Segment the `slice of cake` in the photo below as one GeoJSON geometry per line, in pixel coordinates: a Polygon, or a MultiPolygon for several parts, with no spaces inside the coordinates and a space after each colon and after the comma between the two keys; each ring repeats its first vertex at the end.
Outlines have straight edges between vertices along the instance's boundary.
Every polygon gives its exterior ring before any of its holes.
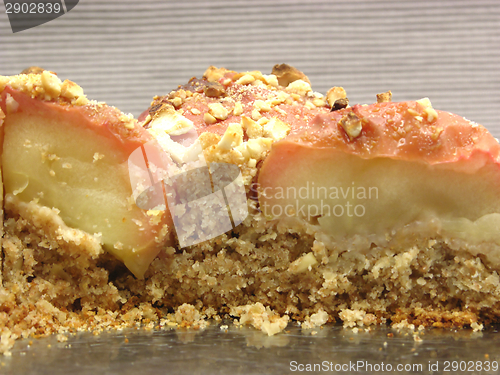
{"type": "Polygon", "coordinates": [[[233,316],[270,334],[282,331],[291,317],[308,327],[339,319],[349,326],[389,322],[429,326],[471,326],[498,321],[500,314],[500,234],[500,194],[499,144],[485,128],[453,114],[433,109],[428,99],[399,103],[390,102],[390,93],[380,94],[376,104],[349,106],[344,89],[335,86],[325,96],[312,91],[307,76],[284,63],[267,75],[257,71],[241,73],[210,67],[201,79],[194,79],[163,97],[155,97],[150,107],[137,120],[101,103],[88,101],[79,86],[44,70],[0,79],[0,91],[4,225],[0,298],[1,351],[7,352],[16,337],[101,329],[170,321],[183,326],[200,325],[204,318],[233,316]]]}

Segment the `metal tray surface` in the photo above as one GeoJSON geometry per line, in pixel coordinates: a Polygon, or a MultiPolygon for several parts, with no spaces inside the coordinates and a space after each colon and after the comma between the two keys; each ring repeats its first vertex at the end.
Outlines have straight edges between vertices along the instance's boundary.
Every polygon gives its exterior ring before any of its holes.
{"type": "Polygon", "coordinates": [[[228,321],[222,323],[212,322],[207,328],[200,330],[172,329],[148,330],[142,328],[103,332],[97,335],[87,332],[69,335],[66,342],[58,342],[57,335],[39,339],[27,339],[17,342],[10,357],[0,358],[0,374],[49,374],[53,375],[108,374],[249,374],[282,374],[305,373],[345,374],[399,374],[498,374],[500,359],[500,327],[491,327],[481,332],[474,332],[469,329],[458,330],[428,329],[422,331],[398,330],[378,326],[369,330],[345,329],[338,325],[329,325],[311,330],[303,330],[294,323],[289,324],[285,332],[270,337],[252,327],[239,327],[228,321]]]}

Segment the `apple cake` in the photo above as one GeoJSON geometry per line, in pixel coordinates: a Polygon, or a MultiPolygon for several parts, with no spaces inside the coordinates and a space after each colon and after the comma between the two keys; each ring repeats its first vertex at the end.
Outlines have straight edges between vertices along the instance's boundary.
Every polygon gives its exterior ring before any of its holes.
{"type": "Polygon", "coordinates": [[[0,116],[2,153],[3,223],[0,282],[0,351],[8,353],[16,338],[143,325],[154,327],[169,325],[201,327],[208,318],[239,318],[239,324],[252,324],[269,335],[282,331],[292,318],[306,328],[340,320],[347,326],[393,323],[400,325],[479,328],[500,319],[500,161],[498,141],[482,126],[454,114],[434,109],[428,99],[393,103],[390,92],[377,95],[375,104],[350,106],[344,88],[334,87],[325,95],[312,91],[308,77],[288,64],[276,65],[268,76],[258,71],[240,73],[210,66],[201,79],[194,78],[167,95],[154,97],[150,107],[137,119],[105,104],[88,100],[78,85],[44,69],[31,69],[16,76],[0,76],[0,116]]]}

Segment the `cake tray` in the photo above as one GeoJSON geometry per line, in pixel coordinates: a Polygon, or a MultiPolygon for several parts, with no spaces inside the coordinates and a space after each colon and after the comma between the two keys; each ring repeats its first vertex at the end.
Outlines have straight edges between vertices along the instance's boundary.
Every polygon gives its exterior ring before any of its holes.
{"type": "Polygon", "coordinates": [[[195,330],[170,328],[147,330],[143,328],[106,331],[99,333],[85,332],[61,336],[55,335],[38,339],[25,339],[18,341],[12,350],[12,356],[0,357],[0,374],[74,375],[87,374],[156,374],[232,374],[290,374],[295,373],[356,374],[390,373],[413,374],[499,374],[500,354],[500,327],[490,327],[482,331],[437,329],[414,330],[406,329],[397,330],[384,326],[353,329],[331,324],[308,330],[302,329],[295,323],[290,323],[284,332],[270,337],[252,327],[235,325],[232,321],[216,322],[212,321],[206,329],[195,330]]]}

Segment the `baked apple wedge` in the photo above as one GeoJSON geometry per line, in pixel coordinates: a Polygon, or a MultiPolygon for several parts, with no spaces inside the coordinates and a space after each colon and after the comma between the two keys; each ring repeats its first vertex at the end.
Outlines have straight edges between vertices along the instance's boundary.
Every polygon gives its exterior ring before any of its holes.
{"type": "Polygon", "coordinates": [[[166,230],[161,231],[168,219],[164,211],[146,211],[137,207],[132,196],[127,161],[130,154],[152,138],[134,119],[107,105],[88,101],[79,86],[69,81],[62,82],[52,72],[44,71],[40,74],[23,74],[12,77],[2,77],[0,107],[4,115],[2,130],[3,137],[2,164],[6,202],[6,208],[28,204],[37,204],[58,210],[60,217],[67,226],[95,235],[101,241],[103,248],[118,258],[138,277],[142,277],[151,262],[157,255],[166,235],[166,230]]]}
{"type": "Polygon", "coordinates": [[[435,223],[437,230],[436,235],[467,241],[470,249],[474,254],[483,253],[491,263],[500,265],[500,145],[485,128],[454,114],[433,109],[428,98],[419,101],[397,103],[385,102],[366,106],[358,105],[317,116],[308,129],[290,136],[274,144],[259,173],[260,208],[268,219],[290,216],[299,216],[319,225],[323,231],[340,240],[358,235],[365,237],[372,235],[371,239],[378,243],[396,230],[413,223],[435,223]]]}

